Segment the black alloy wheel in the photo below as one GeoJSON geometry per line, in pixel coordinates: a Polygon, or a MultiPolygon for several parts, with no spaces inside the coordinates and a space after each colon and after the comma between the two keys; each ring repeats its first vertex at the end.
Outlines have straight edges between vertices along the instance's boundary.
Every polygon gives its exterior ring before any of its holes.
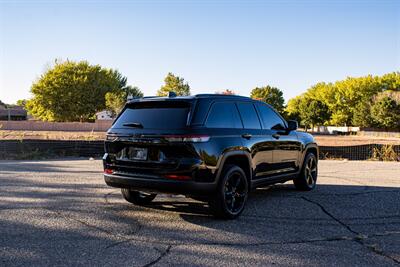
{"type": "Polygon", "coordinates": [[[229,165],[224,168],[222,177],[217,191],[217,195],[209,202],[210,207],[214,215],[217,217],[225,219],[231,219],[235,218],[240,215],[243,210],[248,197],[248,182],[245,174],[241,168],[237,166],[233,165],[229,165]]]}
{"type": "Polygon", "coordinates": [[[228,178],[225,183],[224,189],[225,199],[225,206],[226,204],[228,210],[232,213],[236,213],[242,209],[244,205],[245,200],[247,196],[247,187],[245,179],[239,172],[233,172],[228,178]]]}
{"type": "Polygon", "coordinates": [[[296,177],[293,181],[297,189],[307,191],[311,190],[315,188],[318,174],[318,170],[317,161],[315,154],[311,153],[308,153],[305,158],[302,169],[298,177],[296,177]]]}

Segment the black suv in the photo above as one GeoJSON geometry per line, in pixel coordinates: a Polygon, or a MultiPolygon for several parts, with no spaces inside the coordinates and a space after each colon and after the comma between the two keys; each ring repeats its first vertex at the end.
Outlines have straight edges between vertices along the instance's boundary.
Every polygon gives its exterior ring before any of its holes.
{"type": "Polygon", "coordinates": [[[184,97],[147,97],[133,100],[127,103],[108,131],[105,143],[105,154],[103,158],[105,182],[110,186],[122,188],[122,194],[126,200],[134,204],[145,205],[151,202],[158,192],[181,194],[197,199],[208,201],[211,210],[217,217],[228,218],[236,218],[243,210],[250,190],[259,187],[293,180],[295,187],[301,190],[310,190],[315,187],[317,176],[318,148],[312,136],[306,133],[296,132],[298,122],[292,121],[286,122],[270,105],[246,97],[227,95],[202,94],[184,97]]]}

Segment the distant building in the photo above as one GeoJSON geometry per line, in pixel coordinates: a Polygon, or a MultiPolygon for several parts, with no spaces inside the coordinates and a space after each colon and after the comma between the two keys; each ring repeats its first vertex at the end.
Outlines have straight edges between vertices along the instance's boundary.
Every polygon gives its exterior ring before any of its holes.
{"type": "Polygon", "coordinates": [[[16,106],[8,107],[8,108],[4,105],[0,105],[0,121],[9,121],[7,120],[16,121],[27,120],[27,114],[26,110],[22,107],[20,106],[16,106]]]}
{"type": "Polygon", "coordinates": [[[104,111],[97,112],[96,115],[96,120],[113,120],[114,118],[111,112],[106,110],[102,110],[104,111]]]}

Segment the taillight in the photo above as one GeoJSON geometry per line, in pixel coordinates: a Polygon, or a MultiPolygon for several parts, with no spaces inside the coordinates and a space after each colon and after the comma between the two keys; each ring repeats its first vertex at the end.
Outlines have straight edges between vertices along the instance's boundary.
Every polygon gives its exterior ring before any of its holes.
{"type": "Polygon", "coordinates": [[[113,174],[114,171],[110,169],[104,169],[104,173],[107,174],[113,174]]]}
{"type": "Polygon", "coordinates": [[[201,142],[205,142],[209,141],[210,137],[211,136],[205,135],[168,135],[163,137],[166,140],[170,142],[192,142],[196,143],[201,142]]]}

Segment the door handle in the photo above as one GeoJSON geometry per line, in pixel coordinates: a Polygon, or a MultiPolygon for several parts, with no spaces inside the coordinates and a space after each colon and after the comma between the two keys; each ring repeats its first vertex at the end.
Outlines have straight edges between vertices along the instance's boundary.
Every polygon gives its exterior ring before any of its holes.
{"type": "Polygon", "coordinates": [[[245,133],[247,134],[242,134],[242,137],[246,139],[249,139],[253,136],[251,134],[245,133]]]}
{"type": "Polygon", "coordinates": [[[272,137],[276,139],[279,139],[280,137],[280,135],[278,134],[272,134],[272,137]]]}

